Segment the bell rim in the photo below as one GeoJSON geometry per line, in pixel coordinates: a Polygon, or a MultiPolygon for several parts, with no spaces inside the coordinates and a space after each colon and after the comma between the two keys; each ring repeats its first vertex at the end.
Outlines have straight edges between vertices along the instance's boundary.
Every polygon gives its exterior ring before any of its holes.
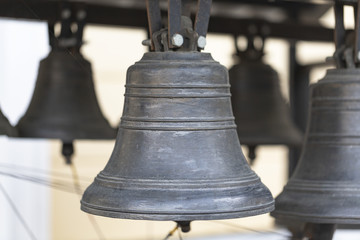
{"type": "Polygon", "coordinates": [[[300,222],[322,223],[327,224],[360,224],[360,216],[358,217],[350,217],[346,215],[340,216],[327,216],[321,217],[309,214],[294,213],[290,213],[286,211],[280,211],[275,209],[275,211],[271,212],[270,215],[278,220],[282,223],[282,220],[290,220],[300,222]]]}
{"type": "Polygon", "coordinates": [[[345,183],[335,186],[330,183],[327,184],[319,181],[306,182],[296,181],[290,181],[288,185],[284,187],[284,191],[275,199],[275,210],[270,215],[281,221],[282,219],[295,221],[321,223],[346,224],[360,224],[360,211],[354,211],[358,207],[359,190],[355,183],[353,186],[349,186],[345,183]],[[294,202],[293,199],[302,199],[302,202],[294,202]],[[335,209],[330,211],[322,211],[325,209],[335,209]]]}
{"type": "Polygon", "coordinates": [[[124,219],[143,220],[166,221],[184,221],[207,220],[214,220],[227,219],[240,218],[254,216],[269,213],[275,209],[274,204],[274,199],[269,203],[254,207],[254,208],[241,211],[226,212],[212,213],[186,213],[176,214],[152,213],[148,212],[140,213],[107,210],[96,207],[91,207],[91,204],[86,203],[81,200],[81,210],[87,213],[105,217],[117,218],[124,219]]]}
{"type": "Polygon", "coordinates": [[[85,128],[81,126],[59,125],[47,125],[49,126],[39,124],[25,123],[20,120],[16,127],[18,134],[18,138],[32,138],[39,139],[37,138],[47,139],[60,139],[64,141],[70,141],[78,139],[81,140],[113,140],[116,138],[118,129],[110,126],[110,124],[106,123],[107,126],[98,128],[96,124],[91,124],[91,126],[85,128]]]}

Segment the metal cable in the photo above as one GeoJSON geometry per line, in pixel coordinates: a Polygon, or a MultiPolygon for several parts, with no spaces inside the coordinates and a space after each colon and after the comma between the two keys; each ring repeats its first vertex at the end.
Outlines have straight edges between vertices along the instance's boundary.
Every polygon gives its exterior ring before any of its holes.
{"type": "Polygon", "coordinates": [[[25,229],[29,236],[32,240],[37,240],[37,239],[26,222],[24,218],[20,212],[17,208],[15,204],[12,200],[10,196],[8,194],[6,190],[0,182],[0,189],[6,199],[13,210],[15,214],[20,221],[22,225],[25,229]]]}
{"type": "MultiPolygon", "coordinates": [[[[76,192],[80,198],[80,200],[83,193],[83,192],[80,185],[79,177],[75,164],[72,162],[70,165],[71,170],[73,178],[73,182],[74,186],[76,192]]],[[[90,214],[86,214],[96,233],[99,239],[100,240],[105,240],[105,237],[99,225],[94,216],[90,214]]]]}

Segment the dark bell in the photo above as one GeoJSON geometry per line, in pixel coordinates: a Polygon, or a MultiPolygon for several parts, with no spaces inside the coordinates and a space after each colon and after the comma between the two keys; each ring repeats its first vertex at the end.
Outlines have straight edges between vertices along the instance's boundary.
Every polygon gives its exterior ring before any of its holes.
{"type": "Polygon", "coordinates": [[[294,173],[282,192],[276,199],[276,210],[271,214],[281,221],[291,219],[306,222],[340,224],[360,224],[360,176],[359,172],[360,166],[360,127],[359,123],[360,115],[360,69],[337,69],[329,70],[324,78],[312,86],[312,91],[310,111],[310,118],[301,159],[294,173]]]}
{"type": "Polygon", "coordinates": [[[229,75],[232,95],[231,99],[239,138],[241,144],[250,146],[263,145],[279,145],[298,146],[302,144],[302,134],[295,125],[291,118],[290,111],[281,93],[278,74],[270,66],[265,64],[260,60],[250,61],[242,62],[233,66],[229,71],[229,75]]]}
{"type": "Polygon", "coordinates": [[[240,147],[230,103],[230,95],[227,71],[223,66],[213,60],[210,54],[194,52],[153,52],[145,54],[141,60],[128,69],[124,109],[114,150],[111,157],[104,170],[98,174],[94,182],[86,189],[81,202],[81,209],[86,212],[107,217],[136,219],[184,221],[236,218],[266,213],[273,209],[273,200],[270,192],[261,182],[257,175],[251,170],[244,157],[240,147]]]}
{"type": "Polygon", "coordinates": [[[17,126],[20,137],[39,138],[50,138],[59,139],[65,142],[71,142],[75,139],[113,139],[116,135],[116,130],[111,127],[103,115],[98,104],[94,88],[91,66],[90,62],[84,59],[80,52],[75,52],[70,55],[69,51],[58,49],[54,49],[50,53],[40,64],[37,81],[32,99],[26,113],[20,120],[17,126]]]}
{"type": "Polygon", "coordinates": [[[4,115],[0,109],[0,135],[6,135],[10,137],[14,137],[18,134],[13,126],[12,127],[8,120],[4,115]]]}

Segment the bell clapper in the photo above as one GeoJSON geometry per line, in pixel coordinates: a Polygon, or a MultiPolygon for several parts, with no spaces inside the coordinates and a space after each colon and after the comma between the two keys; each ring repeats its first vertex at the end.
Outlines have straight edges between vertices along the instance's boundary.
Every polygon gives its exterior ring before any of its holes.
{"type": "Polygon", "coordinates": [[[177,221],[177,227],[181,229],[182,232],[186,233],[190,231],[191,230],[190,223],[192,222],[188,221],[177,221]]]}
{"type": "Polygon", "coordinates": [[[336,224],[323,224],[307,223],[305,226],[305,236],[310,240],[332,240],[333,238],[334,233],[336,229],[336,224]]]}
{"type": "Polygon", "coordinates": [[[255,145],[248,145],[248,156],[250,164],[251,165],[253,165],[256,157],[256,155],[255,151],[257,146],[255,145]]]}
{"type": "Polygon", "coordinates": [[[71,165],[72,163],[72,156],[74,153],[74,151],[73,142],[63,142],[62,151],[62,155],[64,156],[66,163],[66,164],[71,165]]]}
{"type": "Polygon", "coordinates": [[[210,15],[211,1],[203,0],[198,0],[198,6],[194,24],[191,18],[191,9],[192,1],[186,0],[181,1],[168,1],[168,23],[166,28],[163,27],[159,3],[148,1],[147,5],[147,9],[149,25],[149,31],[150,41],[147,40],[142,43],[150,46],[151,50],[157,52],[178,51],[187,52],[200,51],[204,49],[206,45],[206,36],[210,15]]]}

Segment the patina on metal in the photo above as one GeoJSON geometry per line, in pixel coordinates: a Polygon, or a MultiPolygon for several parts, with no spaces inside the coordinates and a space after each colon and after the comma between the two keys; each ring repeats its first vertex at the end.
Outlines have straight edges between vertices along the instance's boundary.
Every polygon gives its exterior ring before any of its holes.
{"type": "Polygon", "coordinates": [[[219,219],[242,217],[265,213],[273,209],[273,200],[271,194],[256,175],[249,167],[241,151],[231,108],[227,70],[211,58],[210,54],[194,52],[153,52],[145,54],[143,58],[128,70],[123,114],[114,150],[108,164],[82,196],[81,209],[89,213],[109,217],[139,219],[185,221],[219,219]]]}
{"type": "MultiPolygon", "coordinates": [[[[338,224],[360,224],[360,176],[358,172],[360,165],[359,157],[360,151],[360,130],[358,122],[360,115],[360,73],[359,62],[356,58],[358,40],[353,34],[346,36],[343,23],[343,6],[335,5],[337,35],[335,35],[336,51],[334,55],[337,65],[337,69],[328,70],[324,78],[311,87],[309,119],[302,156],[294,173],[282,192],[276,199],[276,210],[271,214],[282,221],[291,219],[304,222],[324,224],[338,224]]],[[[322,239],[332,239],[332,234],[330,234],[322,239]]],[[[359,31],[358,23],[355,33],[359,31]]]]}
{"type": "Polygon", "coordinates": [[[360,84],[360,69],[334,69],[328,71],[325,77],[312,87],[312,91],[310,115],[310,120],[306,136],[306,141],[300,161],[292,177],[276,200],[276,210],[271,214],[280,219],[292,219],[307,222],[356,224],[360,224],[360,176],[358,172],[360,161],[357,159],[360,153],[360,129],[358,125],[360,102],[359,98],[360,84]]]}
{"type": "MultiPolygon", "coordinates": [[[[50,43],[52,49],[48,56],[40,62],[37,81],[32,99],[28,108],[25,114],[20,120],[17,126],[20,137],[35,138],[45,138],[60,139],[65,143],[63,152],[68,153],[67,162],[70,161],[71,144],[74,139],[114,139],[116,136],[116,130],[110,126],[108,122],[103,115],[100,108],[96,97],[93,80],[91,65],[82,55],[80,51],[82,33],[76,32],[76,34],[71,32],[70,27],[69,15],[63,14],[66,18],[63,23],[63,28],[59,39],[52,37],[53,26],[50,25],[50,43]]],[[[77,30],[82,32],[82,25],[79,25],[77,30]]]]}
{"type": "Polygon", "coordinates": [[[15,128],[11,125],[9,121],[6,117],[2,112],[0,109],[0,135],[6,135],[10,137],[15,137],[17,136],[17,132],[15,128]]]}
{"type": "Polygon", "coordinates": [[[255,156],[255,147],[258,145],[276,145],[281,144],[291,146],[298,146],[302,144],[303,135],[292,120],[289,107],[282,95],[280,88],[280,83],[278,74],[273,68],[262,61],[263,51],[263,46],[259,49],[255,48],[253,41],[254,37],[248,37],[248,48],[244,51],[240,51],[237,47],[237,55],[239,62],[229,69],[229,74],[232,97],[232,105],[240,143],[249,147],[249,156],[250,160],[254,160],[255,156]]]}
{"type": "MultiPolygon", "coordinates": [[[[184,42],[180,47],[169,44],[169,29],[152,30],[152,46],[155,52],[145,53],[142,59],[129,68],[127,74],[124,109],[114,150],[111,157],[104,170],[100,172],[93,182],[86,190],[81,201],[81,210],[92,214],[117,218],[156,220],[170,220],[178,222],[183,231],[190,231],[190,221],[235,218],[262,214],[273,210],[273,199],[268,189],[263,185],[258,177],[250,168],[241,150],[231,107],[230,92],[227,69],[213,60],[210,54],[197,51],[202,47],[193,44],[200,35],[189,25],[189,21],[184,15],[180,18],[182,29],[176,33],[182,35],[184,42]]],[[[149,14],[150,26],[157,26],[157,14],[149,14]]],[[[153,8],[157,6],[148,4],[153,8]]]]}

